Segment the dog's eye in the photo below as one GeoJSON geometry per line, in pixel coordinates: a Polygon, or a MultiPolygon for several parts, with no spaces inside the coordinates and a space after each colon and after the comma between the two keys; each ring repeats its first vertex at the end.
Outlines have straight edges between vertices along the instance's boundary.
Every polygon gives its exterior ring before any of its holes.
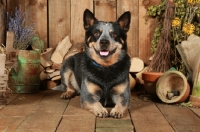
{"type": "Polygon", "coordinates": [[[93,35],[97,37],[101,35],[99,34],[101,33],[98,32],[94,33],[95,34],[93,35]]]}
{"type": "Polygon", "coordinates": [[[117,38],[117,34],[112,32],[111,35],[111,36],[115,38],[116,36],[117,38]]]}

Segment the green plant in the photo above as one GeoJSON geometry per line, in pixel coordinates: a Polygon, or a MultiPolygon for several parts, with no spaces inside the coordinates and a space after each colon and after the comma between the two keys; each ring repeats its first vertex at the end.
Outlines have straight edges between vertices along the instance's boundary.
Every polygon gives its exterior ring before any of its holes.
{"type": "MultiPolygon", "coordinates": [[[[184,64],[176,48],[176,45],[187,39],[190,34],[200,35],[200,0],[174,0],[175,7],[171,7],[174,8],[174,16],[172,19],[171,36],[171,58],[170,56],[171,65],[175,67],[178,70],[184,73],[186,72],[186,69],[184,64]]],[[[154,54],[156,50],[157,44],[161,34],[163,25],[163,14],[166,8],[166,4],[167,0],[161,0],[160,4],[148,7],[147,12],[147,16],[150,17],[156,18],[159,24],[158,25],[154,32],[154,36],[151,42],[151,48],[152,54],[154,54]]]]}

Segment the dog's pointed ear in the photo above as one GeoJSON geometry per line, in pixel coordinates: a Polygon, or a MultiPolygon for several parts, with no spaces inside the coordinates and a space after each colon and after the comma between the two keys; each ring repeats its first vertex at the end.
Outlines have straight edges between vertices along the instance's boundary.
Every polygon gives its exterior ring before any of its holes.
{"type": "Polygon", "coordinates": [[[85,30],[89,29],[92,25],[93,27],[93,24],[98,22],[99,21],[95,18],[94,14],[89,10],[87,8],[84,12],[83,18],[84,24],[84,26],[85,30]]]}
{"type": "Polygon", "coordinates": [[[117,21],[118,24],[120,25],[121,29],[125,31],[126,32],[129,30],[131,18],[131,15],[129,11],[128,11],[126,12],[125,12],[121,15],[117,21]]]}

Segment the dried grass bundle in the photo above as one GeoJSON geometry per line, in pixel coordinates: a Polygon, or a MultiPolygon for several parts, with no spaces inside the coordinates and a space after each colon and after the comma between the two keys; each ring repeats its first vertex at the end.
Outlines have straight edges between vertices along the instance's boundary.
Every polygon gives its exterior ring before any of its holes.
{"type": "Polygon", "coordinates": [[[155,50],[154,56],[151,62],[150,61],[149,69],[152,71],[160,72],[164,72],[168,70],[171,66],[171,62],[170,58],[171,54],[171,48],[170,44],[171,40],[171,34],[170,29],[171,31],[172,22],[174,14],[174,3],[168,0],[167,3],[166,9],[164,14],[163,29],[161,33],[161,35],[159,41],[157,45],[156,52],[155,50]]]}

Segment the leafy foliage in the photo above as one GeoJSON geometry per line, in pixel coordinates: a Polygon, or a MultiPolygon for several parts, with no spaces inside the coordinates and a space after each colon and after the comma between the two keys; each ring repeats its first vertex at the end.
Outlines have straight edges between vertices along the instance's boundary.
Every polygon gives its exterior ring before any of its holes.
{"type": "MultiPolygon", "coordinates": [[[[172,21],[171,34],[171,50],[172,48],[171,60],[172,66],[173,66],[178,70],[184,73],[185,73],[185,67],[181,58],[178,52],[177,53],[176,45],[181,44],[182,41],[187,40],[187,39],[190,34],[200,35],[200,0],[174,0],[175,7],[171,7],[176,9],[174,11],[174,16],[172,21]]],[[[160,34],[164,30],[162,24],[163,26],[163,14],[166,9],[166,4],[167,0],[161,0],[160,4],[148,7],[147,12],[147,16],[150,17],[155,18],[157,19],[159,24],[158,25],[154,32],[154,36],[151,42],[151,50],[153,55],[155,53],[160,34]]]]}

